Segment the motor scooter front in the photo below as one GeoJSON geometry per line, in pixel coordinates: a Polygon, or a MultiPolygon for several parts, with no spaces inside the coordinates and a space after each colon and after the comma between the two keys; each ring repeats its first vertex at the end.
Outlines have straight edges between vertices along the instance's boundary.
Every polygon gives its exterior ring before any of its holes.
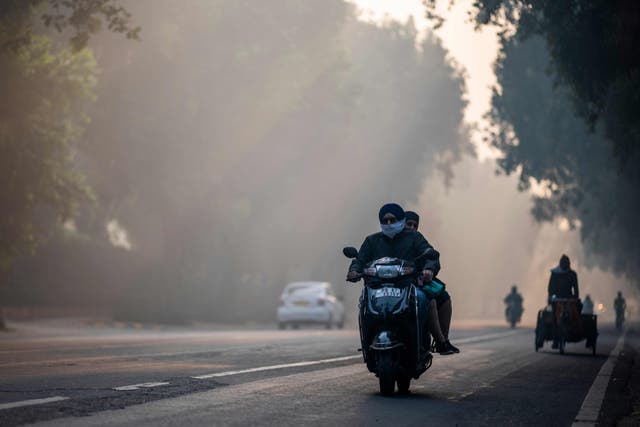
{"type": "MultiPolygon", "coordinates": [[[[382,258],[367,265],[363,275],[365,283],[360,300],[359,321],[361,342],[364,360],[369,370],[379,378],[380,391],[384,396],[393,394],[396,382],[400,393],[408,392],[412,378],[416,379],[430,366],[431,356],[426,349],[430,348],[428,341],[421,350],[420,341],[420,329],[418,323],[418,315],[414,268],[410,261],[392,258],[382,258]]],[[[349,253],[345,247],[345,255],[357,253],[354,247],[349,253]]]]}

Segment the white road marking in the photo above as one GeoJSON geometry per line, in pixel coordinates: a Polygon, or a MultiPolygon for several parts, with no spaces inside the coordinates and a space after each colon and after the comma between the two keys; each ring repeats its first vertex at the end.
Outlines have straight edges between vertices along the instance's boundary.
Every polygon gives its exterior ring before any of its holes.
{"type": "Polygon", "coordinates": [[[115,387],[114,390],[121,391],[128,391],[137,390],[141,388],[149,388],[161,386],[171,384],[168,382],[146,382],[148,383],[143,383],[137,384],[118,387],[115,387]]]}
{"type": "Polygon", "coordinates": [[[309,366],[313,365],[330,363],[355,359],[361,359],[362,355],[350,355],[352,356],[347,356],[328,359],[317,360],[313,361],[300,362],[285,364],[266,366],[259,367],[240,370],[222,372],[196,376],[192,376],[192,378],[199,379],[205,379],[217,377],[221,377],[240,374],[257,372],[288,368],[297,367],[309,366]]]}
{"type": "Polygon", "coordinates": [[[54,397],[35,399],[25,400],[16,402],[12,402],[0,404],[0,410],[10,409],[13,408],[27,406],[42,404],[66,400],[70,398],[66,397],[60,396],[54,396],[54,397]]]}
{"type": "MultiPolygon", "coordinates": [[[[203,375],[193,376],[190,378],[201,379],[205,379],[257,372],[288,368],[310,366],[314,365],[331,363],[349,360],[362,359],[362,355],[353,355],[334,358],[284,364],[265,366],[240,370],[228,371],[203,375]]],[[[497,333],[484,335],[457,340],[456,343],[460,343],[462,344],[505,337],[508,336],[522,333],[524,330],[516,330],[507,332],[497,333]]]]}
{"type": "Polygon", "coordinates": [[[576,427],[595,426],[598,419],[599,414],[609,381],[616,363],[618,355],[623,347],[625,334],[623,334],[618,340],[616,345],[609,355],[608,359],[604,363],[596,377],[584,400],[579,412],[576,416],[574,421],[571,427],[576,427]]]}

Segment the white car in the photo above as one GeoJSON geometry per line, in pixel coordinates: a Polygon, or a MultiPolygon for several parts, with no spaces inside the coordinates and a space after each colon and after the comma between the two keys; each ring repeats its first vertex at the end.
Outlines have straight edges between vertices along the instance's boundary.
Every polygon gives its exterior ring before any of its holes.
{"type": "Polygon", "coordinates": [[[289,283],[284,289],[280,298],[280,305],[277,311],[278,328],[283,329],[288,325],[297,328],[299,324],[324,324],[328,330],[334,325],[338,328],[342,328],[344,324],[344,307],[341,301],[335,296],[331,284],[327,282],[297,282],[289,283]]]}

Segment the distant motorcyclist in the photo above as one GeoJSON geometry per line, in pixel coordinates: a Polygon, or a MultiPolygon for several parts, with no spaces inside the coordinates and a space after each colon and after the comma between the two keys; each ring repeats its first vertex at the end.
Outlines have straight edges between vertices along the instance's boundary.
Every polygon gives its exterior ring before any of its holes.
{"type": "MultiPolygon", "coordinates": [[[[554,297],[559,298],[573,298],[578,299],[579,295],[578,280],[576,272],[571,269],[569,256],[563,254],[560,259],[559,265],[551,270],[551,274],[548,286],[548,302],[552,305],[554,313],[556,312],[556,303],[552,301],[554,297]]],[[[554,336],[552,348],[558,348],[558,331],[556,318],[554,314],[553,321],[553,336],[554,336]]],[[[580,303],[577,310],[581,310],[580,303]]]]}
{"type": "Polygon", "coordinates": [[[507,306],[505,309],[505,315],[508,321],[512,327],[515,327],[515,324],[520,321],[523,310],[523,300],[522,296],[518,293],[516,284],[511,288],[511,292],[504,298],[504,302],[507,306]]]}
{"type": "MultiPolygon", "coordinates": [[[[381,226],[381,231],[366,237],[360,248],[357,258],[352,261],[347,276],[347,280],[356,281],[362,274],[364,266],[371,261],[384,257],[390,257],[411,260],[415,259],[433,248],[420,232],[409,230],[405,230],[406,216],[402,207],[394,203],[383,205],[379,212],[379,219],[381,226]]],[[[428,300],[425,294],[417,287],[418,310],[420,330],[420,335],[423,341],[420,345],[425,346],[424,334],[426,333],[426,328],[428,305],[428,300]]],[[[436,276],[440,269],[439,255],[436,250],[437,256],[433,257],[425,262],[420,278],[425,282],[429,282],[436,276]]],[[[447,340],[436,343],[436,350],[443,355],[454,354],[447,340]]]]}
{"type": "Polygon", "coordinates": [[[594,305],[592,299],[591,299],[589,294],[588,293],[585,297],[584,302],[583,300],[582,314],[587,314],[591,315],[594,314],[594,305]]]}
{"type": "Polygon", "coordinates": [[[622,294],[619,290],[617,296],[614,302],[614,307],[616,314],[616,329],[621,330],[625,319],[626,301],[622,294]]]}
{"type": "MultiPolygon", "coordinates": [[[[434,315],[429,317],[431,330],[433,337],[438,343],[437,335],[440,334],[449,345],[452,350],[456,353],[461,352],[458,348],[449,342],[449,336],[452,314],[452,305],[451,298],[446,289],[446,284],[444,290],[434,298],[430,298],[429,305],[429,311],[434,315]]],[[[409,230],[418,231],[420,217],[415,211],[405,211],[406,221],[405,229],[409,230]]],[[[444,284],[441,278],[437,279],[444,284]]]]}

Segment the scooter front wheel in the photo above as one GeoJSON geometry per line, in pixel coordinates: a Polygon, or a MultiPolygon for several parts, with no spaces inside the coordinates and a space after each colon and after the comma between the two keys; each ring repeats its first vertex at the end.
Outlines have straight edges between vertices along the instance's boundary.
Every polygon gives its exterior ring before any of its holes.
{"type": "Polygon", "coordinates": [[[398,392],[402,394],[407,394],[409,391],[410,386],[411,378],[405,375],[400,375],[397,379],[397,384],[398,392]]]}
{"type": "Polygon", "coordinates": [[[379,380],[380,393],[385,396],[389,396],[393,394],[395,389],[394,366],[391,351],[381,351],[377,353],[377,368],[379,380]]]}

